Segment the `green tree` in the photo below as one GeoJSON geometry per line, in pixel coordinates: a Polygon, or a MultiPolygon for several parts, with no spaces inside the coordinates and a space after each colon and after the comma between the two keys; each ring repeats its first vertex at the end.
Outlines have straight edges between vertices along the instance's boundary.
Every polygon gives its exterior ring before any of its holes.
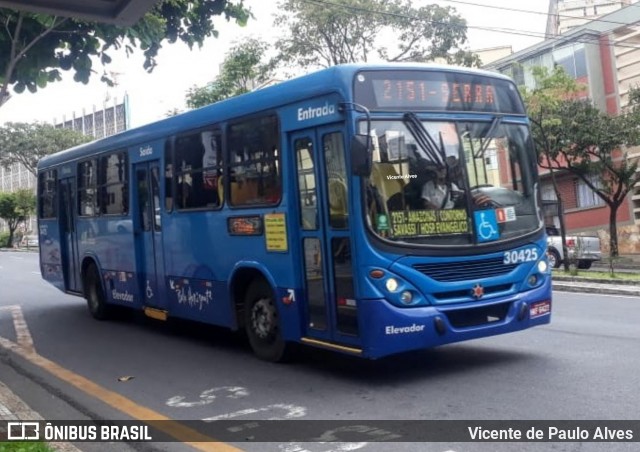
{"type": "Polygon", "coordinates": [[[467,22],[456,13],[455,8],[439,6],[435,4],[415,8],[409,0],[282,0],[279,4],[281,14],[276,17],[275,25],[283,29],[285,35],[275,43],[280,55],[275,59],[278,63],[302,67],[313,66],[327,67],[343,63],[366,62],[375,57],[390,61],[428,62],[441,58],[456,64],[480,65],[480,59],[460,47],[466,42],[467,22]],[[395,42],[394,47],[387,46],[384,42],[395,42]]]}
{"type": "MultiPolygon", "coordinates": [[[[609,208],[610,257],[615,258],[619,255],[616,217],[619,209],[629,193],[640,180],[637,157],[631,157],[627,151],[629,147],[640,145],[640,129],[636,126],[640,121],[640,107],[633,102],[640,97],[635,89],[630,96],[631,106],[627,112],[614,116],[601,111],[590,101],[576,98],[581,88],[557,67],[552,73],[539,69],[535,71],[539,88],[530,93],[525,93],[537,148],[543,157],[539,160],[542,167],[553,171],[564,170],[580,178],[609,208]]],[[[562,200],[555,185],[558,199],[562,200]]]]}
{"type": "Polygon", "coordinates": [[[619,256],[617,229],[617,213],[629,193],[640,180],[640,172],[638,172],[638,156],[631,157],[627,151],[629,147],[640,145],[640,131],[638,127],[640,120],[640,110],[635,108],[627,114],[613,116],[601,111],[588,100],[571,100],[563,103],[560,110],[562,121],[562,127],[566,130],[567,138],[559,153],[559,165],[581,179],[609,208],[609,243],[610,255],[613,259],[619,256]]]}
{"type": "Polygon", "coordinates": [[[262,62],[269,45],[259,39],[251,38],[233,46],[226,55],[221,67],[219,76],[213,81],[202,87],[192,87],[187,94],[187,105],[191,108],[197,108],[251,91],[255,85],[267,81],[272,74],[272,70],[269,65],[262,62]]]}
{"type": "MultiPolygon", "coordinates": [[[[557,66],[551,71],[544,67],[533,67],[532,72],[535,83],[535,89],[520,88],[532,126],[532,134],[538,154],[539,167],[548,170],[557,201],[557,210],[560,227],[561,240],[564,256],[569,256],[566,244],[566,233],[563,201],[560,193],[556,175],[558,168],[557,160],[565,140],[560,117],[560,107],[565,100],[578,96],[585,88],[574,79],[568,75],[561,66],[557,66]]],[[[566,271],[569,271],[570,260],[565,259],[563,264],[566,271]]]]}
{"type": "Polygon", "coordinates": [[[31,190],[19,190],[11,193],[0,193],[0,217],[7,223],[9,231],[9,236],[7,246],[12,247],[15,233],[20,224],[25,222],[29,215],[35,212],[36,201],[35,196],[31,190]]]}
{"type": "Polygon", "coordinates": [[[8,167],[14,163],[20,163],[28,169],[32,174],[37,175],[37,162],[44,156],[90,141],[91,138],[69,129],[57,128],[48,124],[35,122],[37,123],[8,123],[0,127],[0,165],[8,167]]]}
{"type": "MultiPolygon", "coordinates": [[[[26,89],[33,92],[49,83],[61,79],[60,70],[73,70],[75,81],[87,83],[94,70],[93,65],[96,59],[104,66],[110,64],[112,52],[123,48],[129,56],[137,47],[142,50],[145,58],[143,67],[150,72],[156,65],[156,57],[164,42],[173,43],[180,39],[191,48],[195,45],[201,46],[205,38],[219,34],[213,23],[213,17],[222,15],[228,20],[233,19],[243,26],[251,15],[240,0],[162,0],[132,27],[125,27],[0,8],[0,106],[8,100],[10,87],[19,94],[26,89]]],[[[103,81],[111,83],[110,75],[104,70],[102,76],[103,81]]]]}

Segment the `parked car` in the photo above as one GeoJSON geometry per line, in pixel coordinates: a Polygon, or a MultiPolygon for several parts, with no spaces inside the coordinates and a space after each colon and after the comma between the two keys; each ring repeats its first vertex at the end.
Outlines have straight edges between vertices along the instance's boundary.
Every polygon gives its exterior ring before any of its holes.
{"type": "Polygon", "coordinates": [[[39,237],[36,235],[27,235],[22,237],[22,239],[20,243],[20,246],[25,247],[38,247],[39,245],[39,237]]]}
{"type": "MultiPolygon", "coordinates": [[[[575,262],[578,269],[589,269],[594,261],[601,260],[602,256],[599,237],[582,235],[567,235],[565,238],[568,251],[568,257],[571,262],[575,262]]],[[[550,266],[554,268],[558,268],[564,260],[563,249],[561,242],[561,236],[559,230],[555,227],[549,225],[546,229],[548,237],[547,240],[547,253],[550,266]]]]}

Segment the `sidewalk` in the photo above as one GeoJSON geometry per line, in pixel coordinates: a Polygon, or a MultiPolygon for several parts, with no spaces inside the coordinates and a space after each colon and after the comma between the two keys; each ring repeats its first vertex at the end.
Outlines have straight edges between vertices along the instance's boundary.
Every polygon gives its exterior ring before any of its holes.
{"type": "MultiPolygon", "coordinates": [[[[38,413],[34,411],[19,398],[5,385],[0,380],[0,442],[6,439],[7,432],[6,429],[6,422],[18,421],[22,420],[27,421],[40,421],[44,420],[38,413]]],[[[56,451],[65,452],[82,452],[71,443],[52,442],[47,444],[56,451]]]]}

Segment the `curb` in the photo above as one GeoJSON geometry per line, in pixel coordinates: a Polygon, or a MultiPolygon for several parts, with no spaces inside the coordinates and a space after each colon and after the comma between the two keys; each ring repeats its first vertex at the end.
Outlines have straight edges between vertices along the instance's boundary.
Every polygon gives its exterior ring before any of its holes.
{"type": "MultiPolygon", "coordinates": [[[[5,429],[5,422],[20,421],[45,421],[38,413],[34,411],[8,388],[7,386],[0,382],[0,440],[7,433],[5,429]]],[[[70,443],[62,442],[49,442],[48,445],[55,450],[61,452],[80,452],[82,451],[70,443]]]]}
{"type": "Polygon", "coordinates": [[[553,290],[557,290],[580,293],[595,293],[613,295],[635,296],[640,297],[640,285],[631,283],[617,284],[610,284],[602,283],[602,280],[574,278],[554,278],[552,280],[552,286],[553,290]]]}
{"type": "Polygon", "coordinates": [[[616,287],[619,286],[628,286],[640,288],[640,281],[638,281],[627,279],[611,279],[593,278],[586,276],[553,275],[552,278],[553,281],[563,282],[584,283],[590,283],[616,287]]]}

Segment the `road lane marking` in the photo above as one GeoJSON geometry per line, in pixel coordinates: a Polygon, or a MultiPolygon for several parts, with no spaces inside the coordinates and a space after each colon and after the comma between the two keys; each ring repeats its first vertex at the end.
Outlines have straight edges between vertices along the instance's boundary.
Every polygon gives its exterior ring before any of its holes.
{"type": "Polygon", "coordinates": [[[167,421],[156,427],[173,438],[198,450],[206,452],[239,452],[243,451],[229,444],[220,442],[195,430],[156,411],[141,405],[82,376],[36,353],[30,334],[23,317],[20,306],[10,306],[0,307],[0,311],[12,311],[18,342],[14,342],[0,336],[0,346],[19,355],[33,364],[47,371],[54,376],[123,413],[133,418],[141,421],[156,420],[167,421]],[[20,312],[17,316],[13,312],[20,312]]]}
{"type": "Polygon", "coordinates": [[[20,306],[12,306],[11,312],[13,319],[14,327],[16,334],[17,344],[21,347],[26,351],[31,353],[35,353],[35,349],[31,334],[25,320],[20,306]]]}

